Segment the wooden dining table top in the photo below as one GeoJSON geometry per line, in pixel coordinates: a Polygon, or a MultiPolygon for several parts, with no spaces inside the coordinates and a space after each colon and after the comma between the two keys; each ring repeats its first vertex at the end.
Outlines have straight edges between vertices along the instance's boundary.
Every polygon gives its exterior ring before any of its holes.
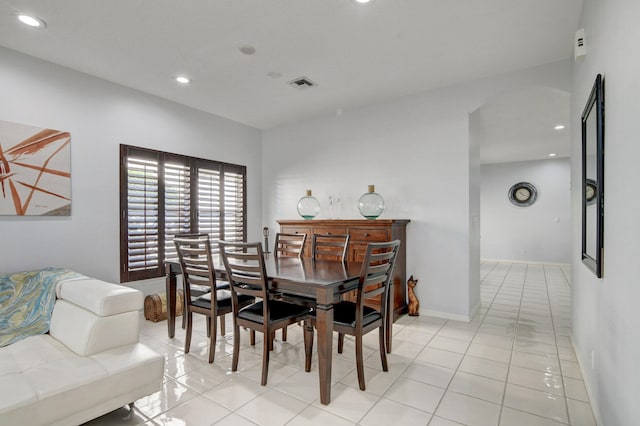
{"type": "MultiPolygon", "coordinates": [[[[358,262],[343,262],[332,260],[315,260],[311,258],[304,258],[276,256],[272,253],[265,253],[264,258],[267,275],[269,279],[277,283],[282,282],[302,283],[313,288],[320,287],[335,286],[358,279],[362,265],[358,262]]],[[[213,264],[219,277],[224,278],[226,273],[221,257],[217,254],[212,256],[213,264]]],[[[177,275],[181,273],[178,259],[166,259],[164,263],[170,265],[177,275]]]]}

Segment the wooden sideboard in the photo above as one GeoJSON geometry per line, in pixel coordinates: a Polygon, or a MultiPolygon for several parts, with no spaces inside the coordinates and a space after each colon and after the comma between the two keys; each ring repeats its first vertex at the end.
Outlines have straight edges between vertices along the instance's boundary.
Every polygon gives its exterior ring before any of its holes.
{"type": "Polygon", "coordinates": [[[368,242],[384,242],[399,239],[401,243],[393,276],[393,322],[402,314],[407,313],[406,264],[406,227],[410,220],[384,219],[375,220],[279,220],[280,232],[296,234],[307,234],[304,252],[303,256],[311,256],[312,250],[311,243],[313,234],[349,234],[350,238],[346,261],[363,261],[368,242]]]}

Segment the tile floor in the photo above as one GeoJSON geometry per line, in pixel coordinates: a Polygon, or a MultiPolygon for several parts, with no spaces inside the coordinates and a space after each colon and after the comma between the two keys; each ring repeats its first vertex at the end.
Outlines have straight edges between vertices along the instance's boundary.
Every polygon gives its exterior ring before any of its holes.
{"type": "Polygon", "coordinates": [[[166,337],[166,322],[154,323],[142,320],[141,340],[166,357],[163,391],[137,401],[133,413],[124,407],[86,424],[91,426],[106,425],[296,425],[318,424],[371,426],[392,424],[441,426],[450,425],[527,426],[567,424],[585,426],[595,425],[586,389],[569,339],[571,311],[569,266],[514,263],[482,262],[481,310],[470,323],[424,317],[402,317],[395,323],[393,352],[389,357],[390,367],[387,373],[381,372],[376,333],[370,333],[366,339],[366,392],[358,389],[352,341],[346,341],[344,354],[333,356],[332,403],[326,407],[319,403],[317,364],[310,374],[303,371],[304,357],[301,327],[291,325],[287,342],[276,341],[270,364],[268,386],[260,387],[261,345],[248,346],[248,332],[243,331],[243,344],[238,372],[231,373],[232,336],[219,337],[215,363],[207,364],[207,341],[202,316],[196,316],[191,352],[185,355],[182,348],[184,332],[179,328],[175,339],[166,337]]]}

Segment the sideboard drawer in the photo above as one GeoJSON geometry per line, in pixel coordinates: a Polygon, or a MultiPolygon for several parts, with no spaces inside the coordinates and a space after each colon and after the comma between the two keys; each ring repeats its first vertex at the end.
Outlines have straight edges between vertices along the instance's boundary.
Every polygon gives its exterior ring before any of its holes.
{"type": "Polygon", "coordinates": [[[352,227],[349,232],[352,241],[374,241],[383,242],[390,241],[390,236],[388,230],[383,228],[374,228],[352,227]]]}
{"type": "Polygon", "coordinates": [[[281,233],[294,234],[306,234],[308,239],[312,237],[312,231],[310,227],[285,226],[281,227],[281,233]]]}
{"type": "Polygon", "coordinates": [[[313,232],[314,234],[331,235],[344,235],[348,234],[348,228],[346,227],[314,227],[313,232]]]}

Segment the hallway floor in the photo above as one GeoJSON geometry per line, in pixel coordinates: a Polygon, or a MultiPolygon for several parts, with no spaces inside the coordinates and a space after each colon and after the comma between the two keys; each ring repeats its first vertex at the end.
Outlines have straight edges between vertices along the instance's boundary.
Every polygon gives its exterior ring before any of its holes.
{"type": "MultiPolygon", "coordinates": [[[[248,346],[248,333],[243,331],[239,372],[230,372],[232,345],[231,323],[227,318],[227,336],[218,338],[215,363],[207,364],[207,342],[203,317],[195,315],[194,334],[190,354],[183,354],[184,333],[178,326],[175,339],[167,339],[165,322],[154,323],[142,320],[140,340],[166,356],[164,387],[162,391],[137,401],[132,414],[125,407],[86,424],[91,426],[133,424],[160,425],[306,425],[310,424],[353,425],[419,425],[442,426],[448,425],[529,426],[566,424],[584,426],[595,425],[587,393],[570,341],[571,311],[569,266],[495,262],[482,262],[481,309],[471,323],[425,317],[402,317],[394,325],[393,353],[389,357],[389,372],[382,372],[377,347],[377,333],[373,332],[365,337],[366,391],[358,390],[353,342],[347,338],[343,355],[334,354],[333,367],[332,403],[326,407],[319,403],[316,355],[311,373],[304,373],[304,356],[301,327],[289,326],[288,342],[277,340],[270,361],[268,386],[260,387],[261,357],[261,339],[255,347],[248,346]]],[[[425,285],[427,279],[422,279],[418,285],[425,285]]]]}

